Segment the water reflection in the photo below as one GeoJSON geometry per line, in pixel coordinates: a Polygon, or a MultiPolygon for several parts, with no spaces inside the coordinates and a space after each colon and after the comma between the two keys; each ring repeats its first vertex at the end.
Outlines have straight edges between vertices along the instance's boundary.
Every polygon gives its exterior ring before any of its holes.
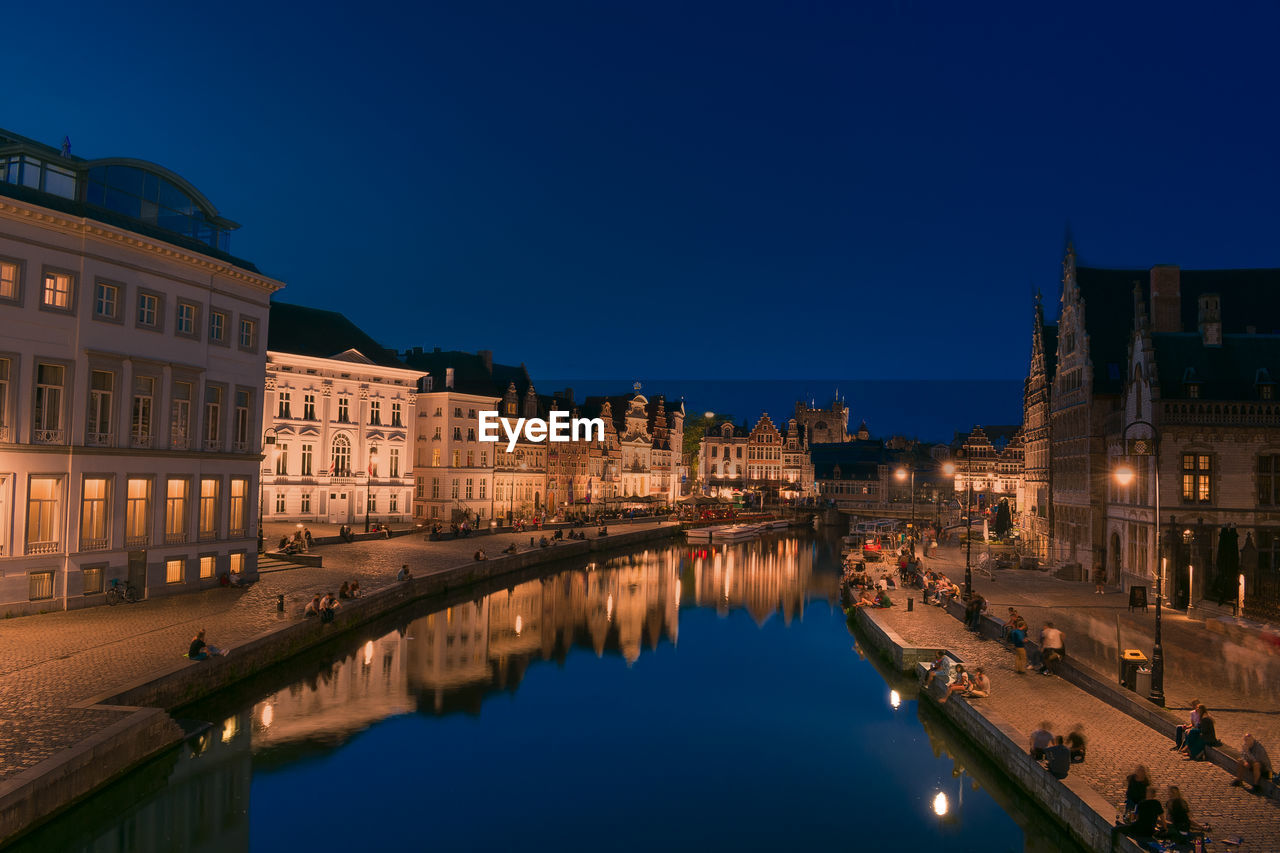
{"type": "Polygon", "coordinates": [[[837,599],[839,540],[795,535],[730,546],[658,548],[516,581],[468,599],[465,592],[342,639],[182,714],[214,723],[198,739],[106,791],[26,840],[18,849],[85,851],[233,851],[286,844],[297,823],[340,808],[379,820],[337,821],[306,842],[317,849],[423,847],[425,818],[433,846],[449,849],[591,849],[572,840],[610,836],[620,849],[809,848],[847,843],[849,803],[859,802],[878,818],[858,830],[870,848],[898,845],[910,849],[982,842],[986,849],[1010,850],[1037,826],[1020,805],[952,789],[953,764],[933,757],[955,749],[935,721],[897,710],[911,707],[915,682],[876,672],[880,660],[851,653],[837,599]],[[492,820],[493,804],[506,795],[491,769],[514,754],[541,773],[541,785],[501,801],[504,821],[492,820]],[[772,809],[777,821],[718,821],[710,837],[705,814],[763,814],[772,809]],[[515,696],[534,667],[554,664],[514,702],[498,702],[477,719],[484,703],[515,696]],[[650,817],[632,824],[624,843],[612,835],[620,821],[637,814],[650,817]],[[565,790],[572,790],[572,832],[567,832],[565,790]],[[609,744],[606,776],[600,776],[601,744],[609,744]],[[581,784],[586,767],[601,784],[581,784]]]}

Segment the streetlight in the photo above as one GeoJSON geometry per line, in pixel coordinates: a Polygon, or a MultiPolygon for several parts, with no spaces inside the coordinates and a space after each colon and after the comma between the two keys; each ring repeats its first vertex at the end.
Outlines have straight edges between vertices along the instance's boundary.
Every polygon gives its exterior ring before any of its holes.
{"type": "Polygon", "coordinates": [[[915,477],[916,471],[914,467],[909,469],[904,466],[901,466],[895,470],[895,477],[900,481],[904,481],[910,478],[911,505],[910,544],[911,544],[911,555],[914,559],[915,553],[916,531],[915,502],[915,477]]]}
{"type": "MultiPolygon", "coordinates": [[[[261,468],[259,468],[259,522],[258,529],[259,551],[263,551],[265,542],[263,528],[264,515],[263,498],[264,493],[263,488],[264,480],[261,468]]],[[[274,462],[275,452],[275,446],[277,441],[278,431],[274,428],[264,429],[263,445],[272,447],[272,457],[270,461],[274,462]]],[[[269,461],[265,452],[262,457],[264,462],[269,461]]]]}
{"type": "Polygon", "coordinates": [[[1182,531],[1183,544],[1187,547],[1187,555],[1189,575],[1188,584],[1187,607],[1188,615],[1194,606],[1194,566],[1191,556],[1191,546],[1193,542],[1194,535],[1192,529],[1188,527],[1182,531]]]}
{"type": "MultiPolygon", "coordinates": [[[[965,578],[965,600],[972,598],[972,503],[973,479],[969,472],[970,464],[968,455],[965,455],[965,469],[967,490],[965,507],[966,515],[966,555],[965,578]]],[[[956,476],[957,470],[953,462],[947,461],[943,466],[944,473],[948,476],[956,476]]]]}
{"type": "MultiPolygon", "coordinates": [[[[1153,559],[1159,561],[1152,568],[1157,584],[1155,603],[1156,608],[1154,644],[1152,658],[1152,682],[1149,700],[1162,707],[1166,704],[1163,688],[1164,658],[1162,636],[1163,570],[1161,552],[1159,465],[1158,454],[1158,433],[1151,421],[1137,420],[1126,425],[1122,434],[1127,457],[1151,457],[1154,461],[1153,466],[1155,547],[1153,559]],[[1145,426],[1151,431],[1151,437],[1129,440],[1128,433],[1133,426],[1145,426]]],[[[1116,483],[1125,488],[1135,480],[1136,472],[1131,463],[1125,462],[1117,466],[1114,472],[1116,483]]]]}

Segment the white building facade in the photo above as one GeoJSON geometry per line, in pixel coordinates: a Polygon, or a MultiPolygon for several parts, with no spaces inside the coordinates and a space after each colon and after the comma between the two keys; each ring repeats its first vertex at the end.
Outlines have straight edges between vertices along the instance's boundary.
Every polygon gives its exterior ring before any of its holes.
{"type": "Polygon", "coordinates": [[[131,160],[82,160],[0,130],[0,382],[0,613],[76,608],[101,603],[113,583],[130,582],[139,594],[160,595],[215,586],[222,574],[256,576],[257,498],[265,349],[269,296],[283,285],[226,253],[231,224],[192,185],[162,167],[131,160]]]}

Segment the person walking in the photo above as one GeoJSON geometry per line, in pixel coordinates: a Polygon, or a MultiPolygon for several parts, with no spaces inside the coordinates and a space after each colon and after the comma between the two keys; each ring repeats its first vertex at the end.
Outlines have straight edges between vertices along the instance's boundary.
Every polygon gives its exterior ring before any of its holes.
{"type": "Polygon", "coordinates": [[[1009,633],[1009,640],[1014,652],[1014,671],[1018,674],[1024,674],[1030,667],[1027,662],[1026,641],[1025,633],[1020,626],[1016,625],[1009,633]]]}
{"type": "Polygon", "coordinates": [[[1095,594],[1105,594],[1106,572],[1103,563],[1099,561],[1094,565],[1092,576],[1095,587],[1095,594]]]}
{"type": "Polygon", "coordinates": [[[1051,675],[1053,668],[1065,655],[1065,644],[1062,632],[1054,626],[1053,622],[1049,620],[1041,630],[1040,639],[1041,665],[1038,671],[1044,675],[1051,675]]]}

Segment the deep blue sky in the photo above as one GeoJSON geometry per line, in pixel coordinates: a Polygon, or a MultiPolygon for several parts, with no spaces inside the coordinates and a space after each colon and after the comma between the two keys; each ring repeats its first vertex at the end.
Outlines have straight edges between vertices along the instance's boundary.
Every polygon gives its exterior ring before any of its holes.
{"type": "Polygon", "coordinates": [[[469,2],[415,4],[84,4],[18,4],[7,11],[5,127],[56,145],[67,133],[80,156],[133,156],[162,163],[188,178],[242,226],[232,250],[290,284],[282,299],[344,311],[388,345],[494,349],[498,360],[525,361],[538,376],[843,377],[1013,377],[1024,375],[1032,286],[1056,298],[1061,251],[1068,223],[1083,261],[1097,265],[1279,266],[1274,41],[1280,14],[1274,6],[891,3],[469,2]]]}

